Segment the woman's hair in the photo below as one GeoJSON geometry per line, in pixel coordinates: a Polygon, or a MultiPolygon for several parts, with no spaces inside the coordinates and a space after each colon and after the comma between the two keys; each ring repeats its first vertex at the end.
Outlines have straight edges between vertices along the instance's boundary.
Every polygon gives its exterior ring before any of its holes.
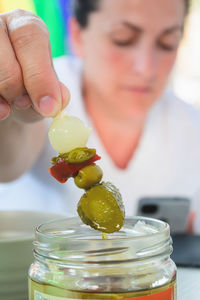
{"type": "Polygon", "coordinates": [[[73,13],[80,26],[84,28],[88,25],[88,18],[90,13],[98,10],[98,7],[100,0],[72,0],[72,5],[73,13]]]}
{"type": "MultiPolygon", "coordinates": [[[[89,15],[90,13],[98,10],[99,6],[101,0],[72,0],[72,3],[73,13],[80,26],[84,28],[88,25],[88,21],[89,15]]],[[[184,0],[186,8],[186,14],[188,13],[190,4],[190,0],[184,0]]]]}

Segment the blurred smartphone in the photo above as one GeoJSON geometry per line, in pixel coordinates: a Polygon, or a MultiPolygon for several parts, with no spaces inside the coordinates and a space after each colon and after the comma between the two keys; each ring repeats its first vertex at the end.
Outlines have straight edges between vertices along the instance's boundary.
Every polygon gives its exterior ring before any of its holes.
{"type": "Polygon", "coordinates": [[[154,218],[162,220],[166,222],[170,225],[170,229],[172,233],[184,233],[187,229],[188,222],[190,210],[190,199],[183,197],[144,197],[139,200],[138,206],[137,215],[142,216],[154,218]]]}

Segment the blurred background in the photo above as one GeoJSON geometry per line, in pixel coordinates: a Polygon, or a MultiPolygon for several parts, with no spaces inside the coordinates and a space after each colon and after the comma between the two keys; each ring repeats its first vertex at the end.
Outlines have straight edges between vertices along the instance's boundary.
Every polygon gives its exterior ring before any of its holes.
{"type": "MultiPolygon", "coordinates": [[[[173,71],[171,80],[170,81],[170,85],[174,92],[185,101],[190,103],[200,109],[200,0],[192,0],[190,12],[187,22],[183,39],[179,51],[176,65],[173,71]]],[[[0,0],[0,13],[7,12],[17,8],[28,10],[40,16],[48,26],[50,33],[50,39],[53,57],[58,57],[66,54],[70,55],[70,49],[68,41],[68,21],[70,14],[70,6],[71,0],[0,0]]]]}
{"type": "Polygon", "coordinates": [[[12,10],[18,8],[30,11],[36,14],[44,20],[49,29],[50,35],[50,40],[52,49],[52,53],[53,57],[58,57],[69,53],[69,49],[67,40],[68,32],[67,33],[68,25],[68,20],[70,12],[70,6],[71,0],[0,0],[0,13],[4,13],[12,10]]]}

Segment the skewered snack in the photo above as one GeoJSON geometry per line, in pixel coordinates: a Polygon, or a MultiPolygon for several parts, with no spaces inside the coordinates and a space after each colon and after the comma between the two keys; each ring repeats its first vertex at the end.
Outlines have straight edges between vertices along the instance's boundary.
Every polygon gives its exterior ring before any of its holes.
{"type": "Polygon", "coordinates": [[[97,154],[95,149],[85,147],[91,130],[85,126],[81,120],[72,116],[68,116],[65,112],[61,112],[53,121],[49,130],[49,139],[52,146],[59,154],[59,155],[51,159],[52,167],[48,170],[52,176],[61,183],[65,183],[70,177],[74,178],[74,182],[78,188],[84,189],[85,191],[78,204],[77,211],[82,221],[93,228],[102,232],[103,233],[112,233],[120,230],[124,222],[125,213],[121,195],[118,189],[112,184],[108,182],[101,182],[103,176],[103,172],[99,166],[94,163],[102,158],[97,154]]]}

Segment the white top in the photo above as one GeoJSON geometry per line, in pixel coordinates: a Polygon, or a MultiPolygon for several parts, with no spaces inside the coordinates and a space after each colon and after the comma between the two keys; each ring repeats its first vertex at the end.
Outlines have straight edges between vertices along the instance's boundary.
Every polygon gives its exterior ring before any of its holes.
{"type": "MultiPolygon", "coordinates": [[[[96,148],[98,154],[103,158],[97,163],[102,167],[104,175],[103,180],[110,181],[120,189],[123,199],[125,205],[126,215],[132,215],[136,213],[138,199],[144,196],[187,196],[192,198],[199,193],[200,189],[200,112],[188,104],[178,99],[171,93],[165,92],[153,107],[149,113],[144,132],[137,150],[130,162],[126,170],[122,170],[115,166],[101,142],[94,128],[88,142],[87,146],[96,148]]],[[[41,210],[47,210],[57,212],[76,214],[76,205],[84,191],[77,188],[74,183],[73,179],[69,179],[67,183],[61,184],[51,177],[48,172],[51,157],[57,155],[52,148],[47,139],[46,147],[36,165],[26,174],[14,182],[6,184],[0,184],[0,209],[41,210]]],[[[81,93],[81,62],[73,58],[62,57],[55,60],[55,68],[60,80],[68,86],[71,94],[71,100],[67,110],[70,115],[75,115],[84,121],[88,126],[92,128],[92,123],[85,110],[81,93]]],[[[51,120],[47,120],[48,126],[51,120]]]]}

